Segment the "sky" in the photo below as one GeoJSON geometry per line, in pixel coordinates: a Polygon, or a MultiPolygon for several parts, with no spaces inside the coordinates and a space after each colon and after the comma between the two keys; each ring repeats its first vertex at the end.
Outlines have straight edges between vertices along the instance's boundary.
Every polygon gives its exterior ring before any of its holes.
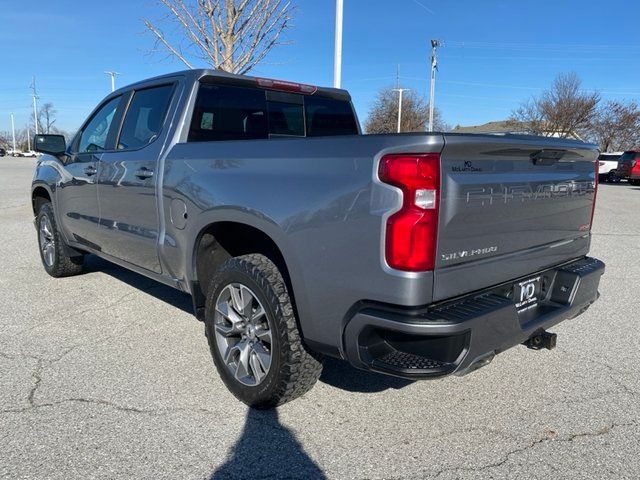
{"type": "MultiPolygon", "coordinates": [[[[359,117],[363,122],[380,88],[395,86],[399,64],[401,85],[427,97],[428,91],[430,39],[441,39],[435,101],[448,125],[474,125],[507,118],[520,103],[548,87],[557,74],[574,71],[581,77],[585,90],[598,90],[604,99],[625,100],[640,99],[640,38],[637,33],[640,4],[637,0],[552,0],[523,1],[513,0],[344,0],[343,88],[350,90],[359,117]]],[[[154,40],[146,33],[142,18],[157,19],[164,13],[154,0],[73,1],[69,0],[0,0],[0,41],[2,56],[0,79],[0,132],[10,130],[10,114],[15,113],[16,129],[26,127],[32,107],[30,86],[35,75],[40,104],[51,101],[57,111],[57,128],[74,132],[94,107],[110,90],[110,78],[102,72],[112,69],[123,74],[117,78],[117,86],[185,68],[177,61],[167,60],[164,55],[148,55],[154,40]]],[[[296,6],[292,26],[285,38],[291,44],[280,46],[251,74],[325,86],[332,86],[335,0],[291,0],[296,6]]]]}

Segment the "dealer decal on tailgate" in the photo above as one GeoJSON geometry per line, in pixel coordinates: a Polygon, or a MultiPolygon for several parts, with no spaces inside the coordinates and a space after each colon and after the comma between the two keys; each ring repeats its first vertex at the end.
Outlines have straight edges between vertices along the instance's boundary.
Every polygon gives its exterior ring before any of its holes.
{"type": "Polygon", "coordinates": [[[539,301],[541,289],[541,277],[536,277],[517,283],[514,287],[514,297],[516,301],[515,305],[519,313],[523,312],[536,307],[539,301]]]}

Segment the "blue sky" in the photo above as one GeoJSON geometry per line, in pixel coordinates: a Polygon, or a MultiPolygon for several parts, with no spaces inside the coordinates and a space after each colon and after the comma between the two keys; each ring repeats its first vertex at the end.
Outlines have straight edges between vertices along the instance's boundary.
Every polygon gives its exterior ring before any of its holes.
{"type": "MultiPolygon", "coordinates": [[[[396,67],[399,63],[403,86],[427,95],[429,38],[444,40],[440,53],[436,103],[448,123],[466,125],[507,118],[517,104],[549,85],[557,73],[575,71],[582,77],[584,88],[599,90],[605,99],[640,99],[640,38],[638,34],[639,2],[632,0],[571,0],[505,1],[495,0],[345,0],[345,21],[343,86],[351,91],[359,116],[364,120],[377,90],[395,83],[396,67]]],[[[31,103],[29,86],[35,74],[41,103],[52,101],[58,112],[58,127],[74,131],[99,100],[109,92],[110,84],[104,70],[115,70],[124,73],[117,79],[119,86],[152,76],[181,69],[180,63],[145,55],[154,42],[145,32],[141,18],[159,16],[153,0],[70,1],[0,0],[0,38],[3,72],[0,76],[0,132],[10,129],[10,112],[15,113],[17,129],[27,124],[31,103]]],[[[298,6],[293,27],[286,36],[293,45],[279,47],[253,74],[322,85],[332,85],[333,68],[334,0],[291,0],[298,6]]]]}

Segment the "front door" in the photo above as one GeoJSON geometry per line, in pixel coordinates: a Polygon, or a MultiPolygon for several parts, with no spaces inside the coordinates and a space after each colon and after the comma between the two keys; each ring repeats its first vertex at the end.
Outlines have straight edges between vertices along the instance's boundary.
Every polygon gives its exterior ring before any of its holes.
{"type": "Polygon", "coordinates": [[[101,250],[101,243],[99,228],[99,210],[97,194],[97,183],[99,164],[100,159],[104,151],[110,148],[109,141],[113,142],[114,126],[114,119],[117,112],[121,97],[116,97],[107,101],[97,109],[78,135],[60,172],[61,179],[56,192],[56,208],[58,215],[58,219],[66,238],[73,242],[87,246],[96,250],[101,250]]]}
{"type": "Polygon", "coordinates": [[[157,162],[162,150],[162,140],[158,137],[163,133],[163,126],[174,88],[173,83],[135,91],[130,101],[114,151],[106,153],[101,157],[98,179],[98,196],[100,207],[100,224],[103,237],[103,252],[138,266],[157,273],[162,273],[158,255],[159,221],[156,191],[157,187],[157,162]]]}

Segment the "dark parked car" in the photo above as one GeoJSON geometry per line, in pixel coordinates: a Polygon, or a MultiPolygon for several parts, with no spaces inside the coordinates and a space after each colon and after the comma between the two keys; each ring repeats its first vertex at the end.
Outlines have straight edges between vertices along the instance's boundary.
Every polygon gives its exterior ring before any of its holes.
{"type": "Polygon", "coordinates": [[[6,156],[7,153],[5,149],[0,147],[0,157],[2,157],[6,156]]]}
{"type": "Polygon", "coordinates": [[[253,407],[273,407],[300,396],[311,388],[321,373],[323,354],[342,358],[359,368],[411,379],[429,379],[470,372],[491,362],[495,355],[523,342],[532,349],[554,348],[556,336],[545,330],[584,312],[596,300],[604,263],[588,256],[597,185],[597,148],[583,142],[539,137],[431,133],[362,135],[347,91],[193,69],[149,80],[113,92],[96,108],[67,148],[63,136],[37,135],[35,145],[45,155],[38,161],[31,190],[42,265],[54,278],[82,273],[84,255],[91,253],[191,294],[196,317],[203,321],[213,360],[225,384],[240,399],[253,407]]]}
{"type": "Polygon", "coordinates": [[[628,179],[629,183],[636,186],[640,186],[640,151],[634,150],[626,151],[621,157],[618,163],[617,174],[620,178],[624,178],[628,179]]]}
{"type": "Polygon", "coordinates": [[[599,166],[599,180],[602,182],[606,181],[612,183],[616,183],[620,182],[620,178],[617,173],[618,162],[623,153],[624,152],[612,152],[610,153],[601,153],[598,158],[599,166]]]}

